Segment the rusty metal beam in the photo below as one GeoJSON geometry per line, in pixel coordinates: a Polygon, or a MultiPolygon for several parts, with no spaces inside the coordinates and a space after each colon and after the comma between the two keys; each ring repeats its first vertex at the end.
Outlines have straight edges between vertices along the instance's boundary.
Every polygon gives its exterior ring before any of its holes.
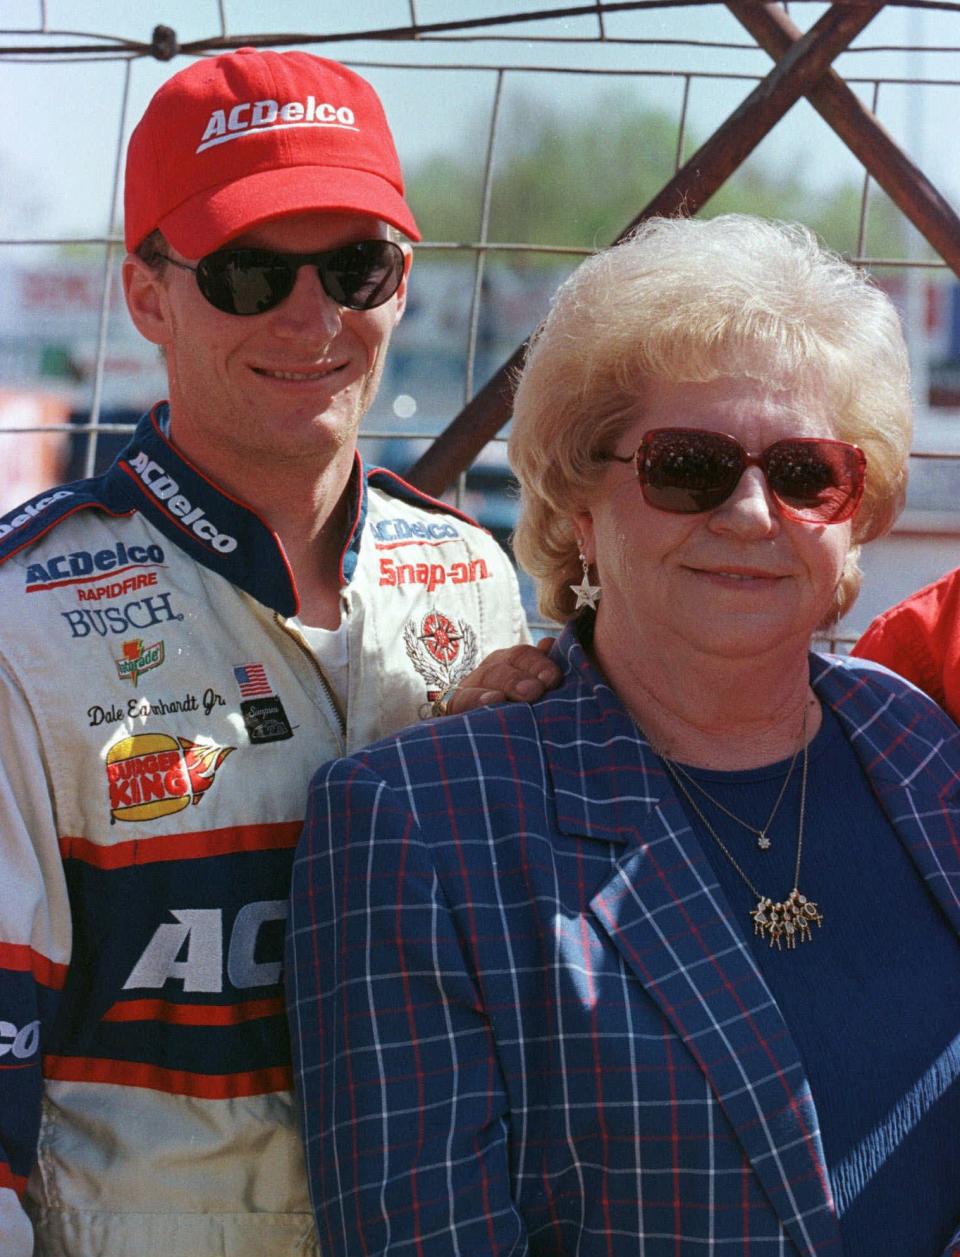
{"type": "Polygon", "coordinates": [[[809,92],[833,62],[884,6],[880,4],[845,7],[836,3],[804,34],[792,42],[768,75],[637,216],[622,235],[648,217],[682,214],[693,216],[736,170],[797,101],[809,92]]]}
{"type": "MultiPolygon", "coordinates": [[[[768,75],[622,232],[620,239],[646,218],[659,215],[694,214],[715,193],[800,97],[810,90],[835,59],[884,6],[880,3],[847,7],[836,3],[804,34],[793,42],[768,75]]],[[[526,345],[521,345],[455,418],[407,473],[407,479],[428,493],[441,494],[509,419],[514,375],[523,360],[526,345]]]]}
{"type": "MultiPolygon", "coordinates": [[[[956,274],[960,278],[960,217],[915,164],[905,155],[882,125],[834,70],[828,70],[807,93],[810,103],[845,143],[877,183],[956,274]]],[[[802,33],[777,4],[758,5],[750,0],[727,0],[727,6],[763,49],[776,60],[783,56],[802,33]]]]}

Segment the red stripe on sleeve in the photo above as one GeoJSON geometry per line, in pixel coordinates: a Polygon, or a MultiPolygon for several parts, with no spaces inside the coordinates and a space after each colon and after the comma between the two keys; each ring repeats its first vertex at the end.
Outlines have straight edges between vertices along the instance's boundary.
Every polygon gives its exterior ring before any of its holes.
{"type": "Polygon", "coordinates": [[[285,1005],[280,998],[247,1001],[239,1004],[226,1005],[179,1004],[157,999],[133,1000],[116,1003],[103,1017],[103,1021],[118,1022],[131,1022],[154,1021],[168,1024],[200,1026],[228,1026],[283,1014],[285,1005]]]}
{"type": "Polygon", "coordinates": [[[163,1068],[143,1063],[77,1057],[47,1056],[44,1060],[44,1076],[51,1080],[129,1086],[194,1098],[215,1100],[267,1094],[292,1090],[292,1070],[290,1066],[281,1066],[255,1071],[226,1074],[203,1074],[163,1068]]]}
{"type": "Polygon", "coordinates": [[[67,965],[55,962],[26,945],[0,942],[0,970],[22,973],[31,973],[36,980],[46,987],[58,990],[62,989],[65,983],[68,969],[67,965]]]}
{"type": "Polygon", "coordinates": [[[15,1192],[20,1198],[24,1195],[27,1184],[27,1177],[15,1175],[8,1165],[0,1163],[0,1189],[6,1188],[15,1192]]]}

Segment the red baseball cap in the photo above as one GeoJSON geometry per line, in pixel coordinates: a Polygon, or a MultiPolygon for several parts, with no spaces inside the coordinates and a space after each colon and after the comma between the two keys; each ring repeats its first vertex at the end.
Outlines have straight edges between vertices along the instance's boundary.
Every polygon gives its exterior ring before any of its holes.
{"type": "Polygon", "coordinates": [[[412,213],[405,200],[402,172],[382,104],[369,82],[339,63],[299,51],[281,53],[245,48],[209,59],[201,59],[173,76],[157,91],[131,137],[127,153],[125,184],[125,243],[131,252],[156,228],[186,258],[197,259],[213,251],[241,232],[273,219],[310,211],[354,212],[374,216],[394,226],[414,240],[421,239],[412,213]]]}

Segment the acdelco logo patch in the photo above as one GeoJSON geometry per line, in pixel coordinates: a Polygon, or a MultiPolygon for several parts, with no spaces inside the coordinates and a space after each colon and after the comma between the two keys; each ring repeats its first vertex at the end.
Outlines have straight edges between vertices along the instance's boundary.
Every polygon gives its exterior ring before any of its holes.
{"type": "Polygon", "coordinates": [[[27,1060],[37,1052],[39,1045],[40,1020],[31,1021],[21,1028],[5,1020],[0,1020],[0,1058],[9,1054],[19,1060],[27,1060]]]}
{"type": "Polygon", "coordinates": [[[229,110],[217,109],[211,113],[196,151],[197,155],[210,147],[230,141],[260,129],[317,126],[357,130],[355,115],[348,106],[336,106],[328,102],[318,102],[312,95],[303,100],[290,101],[283,104],[271,99],[240,102],[229,110]]]}
{"type": "Polygon", "coordinates": [[[165,734],[137,734],[120,739],[107,751],[106,764],[111,814],[114,820],[132,822],[149,821],[178,812],[192,804],[197,805],[213,784],[217,772],[224,760],[236,748],[199,743],[165,734]]]}
{"type": "Polygon", "coordinates": [[[371,526],[379,549],[425,542],[432,543],[458,538],[461,534],[452,524],[443,519],[427,521],[411,520],[398,518],[379,521],[371,526]]]}
{"type": "Polygon", "coordinates": [[[181,493],[179,483],[168,475],[163,467],[141,450],[127,464],[137,475],[151,496],[162,505],[166,512],[177,522],[222,555],[237,549],[237,539],[227,534],[219,532],[200,507],[196,507],[181,493]]]}
{"type": "MultiPolygon", "coordinates": [[[[147,546],[129,545],[119,542],[109,549],[105,548],[94,552],[81,550],[52,556],[44,562],[29,563],[26,574],[26,592],[31,593],[57,588],[63,585],[95,584],[108,574],[126,572],[133,568],[164,565],[164,551],[159,545],[153,544],[147,546]]],[[[149,572],[143,574],[153,578],[147,583],[156,584],[156,573],[149,572]]],[[[94,600],[107,595],[98,592],[89,596],[94,600]]]]}
{"type": "Polygon", "coordinates": [[[161,923],[124,984],[124,989],[161,989],[171,980],[182,982],[184,992],[220,992],[224,990],[274,986],[279,983],[282,969],[280,955],[270,956],[271,951],[282,953],[279,930],[271,938],[270,923],[285,922],[288,912],[287,903],[285,899],[247,903],[237,914],[231,930],[226,929],[223,910],[215,908],[169,909],[174,922],[161,923]]]}
{"type": "Polygon", "coordinates": [[[61,489],[23,507],[17,515],[7,521],[0,524],[0,539],[28,523],[55,502],[74,496],[72,491],[61,489]]]}

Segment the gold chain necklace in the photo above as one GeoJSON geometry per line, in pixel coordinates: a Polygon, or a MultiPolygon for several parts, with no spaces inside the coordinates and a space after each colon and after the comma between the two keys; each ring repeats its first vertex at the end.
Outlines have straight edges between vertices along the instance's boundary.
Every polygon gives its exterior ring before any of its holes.
{"type": "Polygon", "coordinates": [[[816,903],[801,894],[798,886],[802,855],[806,792],[808,772],[808,747],[806,737],[807,720],[805,706],[803,723],[801,788],[797,840],[797,850],[792,891],[784,901],[775,901],[757,889],[708,820],[688,789],[673,762],[661,754],[664,766],[710,835],[757,900],[757,906],[750,912],[756,935],[768,938],[772,948],[775,944],[779,951],[784,940],[788,949],[795,949],[797,942],[812,941],[812,924],[822,925],[823,918],[816,903]]]}
{"type": "Polygon", "coordinates": [[[685,782],[696,789],[721,812],[757,837],[757,846],[761,851],[769,850],[772,844],[768,835],[771,826],[779,809],[794,771],[801,749],[799,744],[793,755],[788,770],[769,816],[762,828],[758,828],[739,817],[709,793],[702,784],[698,781],[679,764],[670,764],[676,774],[682,776],[685,782]]]}

